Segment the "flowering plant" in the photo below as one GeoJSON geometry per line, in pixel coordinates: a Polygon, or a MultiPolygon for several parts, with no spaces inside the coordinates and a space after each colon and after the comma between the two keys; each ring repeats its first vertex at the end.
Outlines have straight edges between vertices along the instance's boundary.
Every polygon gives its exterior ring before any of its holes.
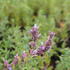
{"type": "MultiPolygon", "coordinates": [[[[38,48],[33,48],[36,47],[36,43],[38,39],[40,36],[39,31],[38,33],[38,28],[35,24],[30,31],[30,32],[32,36],[31,40],[33,41],[29,42],[29,46],[31,46],[28,52],[26,54],[25,50],[20,57],[18,54],[15,55],[13,60],[10,65],[7,60],[4,60],[4,69],[11,70],[15,70],[15,67],[20,64],[21,65],[25,65],[27,63],[24,63],[29,61],[31,60],[26,60],[25,62],[26,57],[27,58],[31,59],[28,57],[32,57],[32,60],[34,56],[34,59],[36,55],[36,57],[40,56],[41,59],[43,55],[44,57],[46,50],[48,53],[48,50],[49,52],[52,47],[52,40],[55,35],[55,33],[53,32],[49,32],[48,40],[42,45],[38,48]]],[[[45,66],[42,68],[46,68],[47,69],[45,66]]],[[[45,63],[46,63],[46,62],[45,61],[45,63]]],[[[31,69],[32,69],[32,68],[31,67],[31,69]]]]}

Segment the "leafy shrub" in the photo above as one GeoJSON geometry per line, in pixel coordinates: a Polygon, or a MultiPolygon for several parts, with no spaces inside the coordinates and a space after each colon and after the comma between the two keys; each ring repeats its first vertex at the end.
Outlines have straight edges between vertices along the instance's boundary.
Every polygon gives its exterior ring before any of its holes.
{"type": "MultiPolygon", "coordinates": [[[[53,0],[16,0],[0,0],[0,70],[2,70],[4,67],[4,61],[7,59],[10,65],[14,59],[14,57],[18,52],[19,59],[21,55],[22,56],[23,51],[26,51],[26,54],[30,49],[29,42],[31,42],[31,44],[35,45],[35,43],[32,39],[30,34],[29,31],[34,24],[37,24],[39,27],[39,33],[41,33],[41,35],[40,39],[37,40],[36,45],[37,47],[35,48],[39,48],[40,45],[43,45],[44,41],[46,41],[48,37],[48,33],[49,31],[57,33],[56,34],[54,40],[54,42],[52,46],[52,48],[49,53],[47,52],[45,52],[44,56],[41,57],[41,56],[34,57],[34,58],[29,55],[26,59],[25,57],[25,64],[19,62],[19,64],[17,64],[15,68],[13,67],[14,70],[19,70],[19,69],[23,70],[27,69],[28,70],[32,70],[30,69],[34,68],[34,70],[40,70],[44,67],[45,67],[49,70],[51,70],[55,69],[59,70],[60,67],[62,69],[60,70],[64,70],[64,69],[68,70],[70,65],[68,61],[62,61],[70,58],[65,57],[65,55],[68,56],[68,54],[64,54],[64,57],[62,57],[62,52],[60,51],[68,47],[70,48],[70,44],[69,46],[70,40],[70,22],[69,17],[70,19],[70,12],[69,14],[70,8],[69,9],[70,3],[70,1],[68,0],[57,0],[59,1],[53,0]],[[66,66],[62,68],[61,67],[64,62],[66,63],[66,66]],[[59,64],[55,63],[58,61],[59,61],[59,64]],[[58,57],[61,56],[62,58],[62,59],[58,57]]],[[[68,51],[64,51],[65,53],[68,51]]]]}

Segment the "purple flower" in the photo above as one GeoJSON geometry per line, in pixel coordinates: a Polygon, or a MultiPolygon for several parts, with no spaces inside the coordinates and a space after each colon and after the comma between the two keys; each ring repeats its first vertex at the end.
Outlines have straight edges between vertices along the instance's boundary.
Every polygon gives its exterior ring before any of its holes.
{"type": "Polygon", "coordinates": [[[37,55],[43,55],[44,53],[44,51],[39,49],[38,50],[37,55]]]}
{"type": "Polygon", "coordinates": [[[37,54],[37,50],[33,50],[32,54],[35,55],[37,54]]]}
{"type": "Polygon", "coordinates": [[[48,35],[48,39],[45,43],[44,46],[40,46],[37,51],[38,56],[39,55],[43,55],[44,53],[45,52],[50,50],[52,45],[52,40],[55,34],[54,32],[50,32],[49,37],[48,35]]]}
{"type": "Polygon", "coordinates": [[[40,50],[44,51],[45,50],[45,46],[40,46],[39,49],[40,50]]]}
{"type": "Polygon", "coordinates": [[[54,32],[49,32],[49,34],[48,39],[45,43],[46,50],[50,49],[52,45],[52,40],[55,34],[54,32]]]}
{"type": "Polygon", "coordinates": [[[4,66],[7,67],[8,63],[8,61],[6,59],[4,62],[4,66]]]}
{"type": "Polygon", "coordinates": [[[12,63],[13,64],[15,65],[18,64],[18,55],[17,53],[15,57],[14,55],[14,59],[12,63]]]}
{"type": "Polygon", "coordinates": [[[45,46],[49,46],[53,44],[52,43],[51,40],[47,40],[45,43],[45,46]]]}
{"type": "Polygon", "coordinates": [[[47,46],[46,48],[45,46],[45,51],[49,51],[51,48],[51,46],[47,46]]]}
{"type": "Polygon", "coordinates": [[[55,33],[53,32],[49,32],[49,40],[52,40],[55,35],[55,33]]]}
{"type": "Polygon", "coordinates": [[[35,32],[35,34],[38,30],[39,28],[36,24],[32,27],[31,32],[31,33],[35,32]]]}
{"type": "Polygon", "coordinates": [[[43,55],[45,51],[45,49],[46,47],[42,45],[42,46],[39,47],[37,51],[37,55],[43,55]]]}
{"type": "Polygon", "coordinates": [[[12,70],[11,64],[8,64],[7,68],[9,69],[7,70],[12,70]]]}
{"type": "Polygon", "coordinates": [[[37,49],[35,50],[31,49],[30,52],[30,53],[32,56],[36,56],[37,54],[37,49]]]}
{"type": "Polygon", "coordinates": [[[32,40],[35,41],[40,37],[40,35],[38,31],[38,29],[39,27],[35,24],[30,31],[30,32],[32,35],[32,40]]]}
{"type": "Polygon", "coordinates": [[[22,54],[22,59],[28,56],[27,55],[25,52],[25,50],[22,54]]]}
{"type": "Polygon", "coordinates": [[[30,47],[35,47],[36,46],[36,42],[32,41],[30,42],[29,43],[30,47]]]}
{"type": "Polygon", "coordinates": [[[9,65],[7,60],[4,61],[4,65],[8,70],[12,70],[11,64],[10,63],[9,65]]]}

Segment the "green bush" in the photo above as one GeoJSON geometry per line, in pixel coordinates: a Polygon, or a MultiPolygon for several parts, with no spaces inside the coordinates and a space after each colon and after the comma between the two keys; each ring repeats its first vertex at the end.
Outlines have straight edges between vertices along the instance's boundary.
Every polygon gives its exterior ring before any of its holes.
{"type": "MultiPolygon", "coordinates": [[[[53,41],[54,41],[52,48],[49,53],[47,51],[44,56],[45,57],[38,56],[34,58],[30,56],[24,60],[26,61],[25,64],[23,64],[21,63],[16,66],[14,70],[20,70],[18,69],[25,70],[32,70],[30,69],[34,68],[34,70],[40,70],[45,66],[47,66],[47,69],[45,70],[54,70],[52,69],[59,70],[61,67],[61,70],[69,70],[70,64],[69,66],[69,61],[64,61],[64,59],[69,60],[69,58],[66,58],[70,55],[66,54],[63,55],[66,57],[63,57],[62,56],[62,50],[68,47],[70,48],[70,44],[69,46],[70,40],[69,41],[70,35],[69,37],[70,33],[70,19],[69,21],[70,15],[70,1],[68,0],[57,0],[59,1],[55,0],[0,0],[0,70],[3,70],[4,66],[4,60],[8,60],[9,64],[10,63],[13,61],[15,55],[18,53],[19,56],[21,56],[23,51],[24,51],[28,52],[30,48],[29,45],[30,40],[31,42],[31,36],[29,32],[31,28],[35,24],[37,24],[39,27],[39,32],[41,33],[41,37],[40,38],[37,42],[37,48],[41,45],[42,45],[45,40],[47,40],[48,36],[48,33],[49,31],[54,32],[56,33],[55,37],[53,41]],[[58,59],[54,60],[54,63],[53,60],[51,57],[54,55],[56,55],[58,59]],[[66,64],[65,67],[62,68],[62,66],[64,63],[66,64]],[[55,63],[58,61],[59,61],[59,63],[55,63]],[[58,57],[62,57],[62,60],[61,58],[58,57]],[[60,52],[61,54],[61,55],[59,54],[60,52]],[[45,62],[47,63],[44,63],[45,62]]],[[[64,51],[65,53],[68,51],[64,51]]]]}

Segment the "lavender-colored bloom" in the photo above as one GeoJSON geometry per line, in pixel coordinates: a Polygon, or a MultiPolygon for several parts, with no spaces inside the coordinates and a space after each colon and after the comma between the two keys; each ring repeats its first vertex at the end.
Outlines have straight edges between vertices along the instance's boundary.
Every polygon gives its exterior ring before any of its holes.
{"type": "Polygon", "coordinates": [[[7,60],[4,61],[4,65],[8,70],[12,70],[11,64],[10,63],[9,65],[7,60]]]}
{"type": "Polygon", "coordinates": [[[55,35],[55,33],[53,32],[49,32],[49,40],[52,40],[55,35]]]}
{"type": "Polygon", "coordinates": [[[18,57],[18,54],[17,54],[13,57],[16,58],[18,57]]]}
{"type": "Polygon", "coordinates": [[[37,54],[37,49],[35,50],[31,49],[30,52],[31,55],[36,56],[37,54]]]}
{"type": "Polygon", "coordinates": [[[43,49],[39,48],[34,50],[32,49],[30,50],[30,54],[33,56],[42,55],[44,53],[43,49]]]}
{"type": "Polygon", "coordinates": [[[6,59],[4,62],[4,66],[7,67],[8,63],[8,61],[6,59]]]}
{"type": "Polygon", "coordinates": [[[18,55],[17,53],[15,57],[14,55],[14,59],[12,63],[12,64],[16,65],[18,62],[18,55]]]}
{"type": "Polygon", "coordinates": [[[46,47],[42,45],[42,46],[39,47],[37,53],[39,55],[43,55],[45,51],[45,49],[46,47]]]}
{"type": "Polygon", "coordinates": [[[40,46],[39,49],[40,50],[44,51],[45,50],[45,46],[40,46]]]}
{"type": "Polygon", "coordinates": [[[30,42],[29,43],[30,48],[31,47],[35,47],[36,46],[36,42],[32,41],[30,42]]]}
{"type": "Polygon", "coordinates": [[[27,55],[25,52],[25,50],[22,54],[22,59],[28,56],[27,55]]]}
{"type": "Polygon", "coordinates": [[[35,34],[38,30],[39,28],[36,24],[32,27],[31,32],[31,33],[35,32],[35,34]]]}
{"type": "Polygon", "coordinates": [[[46,41],[44,45],[41,46],[36,50],[31,51],[32,54],[35,55],[43,55],[44,53],[45,52],[50,50],[52,45],[52,40],[55,34],[54,32],[50,32],[49,37],[48,35],[48,40],[46,41]]]}
{"type": "Polygon", "coordinates": [[[49,48],[52,44],[52,40],[55,34],[54,32],[50,32],[48,38],[48,39],[45,43],[45,47],[47,48],[48,47],[49,48]]]}
{"type": "Polygon", "coordinates": [[[55,33],[53,32],[49,32],[48,40],[45,42],[45,48],[46,46],[45,51],[49,51],[51,48],[52,44],[52,40],[55,35],[55,33]]]}
{"type": "Polygon", "coordinates": [[[44,46],[40,46],[38,49],[37,54],[40,55],[44,54],[44,52],[49,51],[51,48],[52,44],[52,40],[55,34],[54,32],[50,32],[49,37],[48,35],[48,40],[46,41],[44,46]]]}
{"type": "Polygon", "coordinates": [[[40,49],[38,49],[37,54],[38,55],[43,55],[44,53],[44,51],[40,49]]]}
{"type": "Polygon", "coordinates": [[[36,54],[39,55],[43,55],[45,52],[50,50],[51,48],[51,46],[42,46],[39,48],[38,49],[36,54]]]}
{"type": "Polygon", "coordinates": [[[8,70],[12,70],[12,67],[9,67],[8,70]]]}
{"type": "Polygon", "coordinates": [[[38,54],[37,53],[37,50],[35,50],[31,53],[34,55],[38,54]]]}
{"type": "Polygon", "coordinates": [[[46,48],[45,46],[45,51],[49,51],[51,48],[51,46],[47,46],[46,48]]]}
{"type": "Polygon", "coordinates": [[[9,69],[7,70],[12,70],[11,64],[8,64],[7,68],[9,69]]]}
{"type": "Polygon", "coordinates": [[[38,31],[38,29],[39,27],[35,24],[32,28],[30,32],[32,35],[32,40],[35,41],[40,37],[40,35],[38,31]]]}
{"type": "Polygon", "coordinates": [[[45,42],[45,46],[48,46],[52,45],[52,41],[50,40],[48,40],[45,42]]]}

